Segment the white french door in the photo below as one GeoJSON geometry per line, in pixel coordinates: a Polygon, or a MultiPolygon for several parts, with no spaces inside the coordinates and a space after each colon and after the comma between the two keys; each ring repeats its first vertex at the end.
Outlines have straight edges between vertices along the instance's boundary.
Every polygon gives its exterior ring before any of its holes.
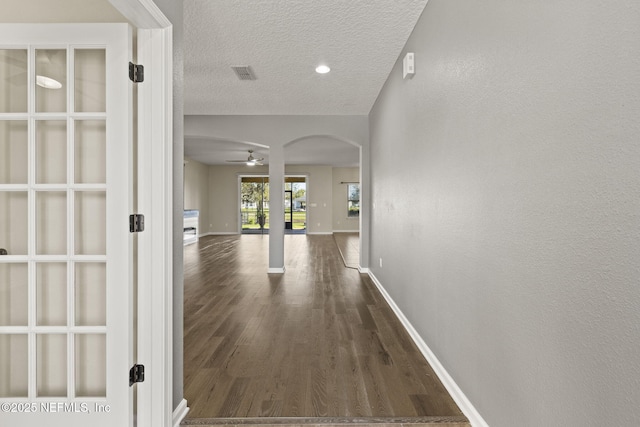
{"type": "Polygon", "coordinates": [[[132,238],[128,230],[132,203],[131,84],[128,78],[128,65],[131,58],[131,30],[127,24],[1,24],[0,33],[0,426],[66,426],[119,427],[132,425],[132,395],[128,376],[132,361],[132,238]]]}

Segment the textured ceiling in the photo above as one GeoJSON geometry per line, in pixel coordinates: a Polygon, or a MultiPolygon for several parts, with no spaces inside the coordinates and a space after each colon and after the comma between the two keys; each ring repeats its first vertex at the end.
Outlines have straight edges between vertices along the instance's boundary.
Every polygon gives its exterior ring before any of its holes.
{"type": "Polygon", "coordinates": [[[368,113],[428,0],[184,0],[184,39],[185,115],[364,115],[368,113]],[[240,81],[230,67],[250,65],[257,78],[253,81],[240,81]],[[315,67],[321,63],[329,65],[333,71],[325,75],[316,74],[315,67]]]}
{"type": "MultiPolygon", "coordinates": [[[[285,162],[289,165],[325,165],[337,167],[356,167],[359,163],[359,149],[351,144],[329,137],[314,136],[300,140],[286,147],[285,154],[285,162]]],[[[248,150],[254,150],[254,158],[264,158],[263,164],[268,164],[269,149],[242,142],[222,140],[214,138],[189,136],[185,140],[185,156],[205,164],[214,165],[231,165],[226,160],[245,160],[248,156],[248,150]]]]}

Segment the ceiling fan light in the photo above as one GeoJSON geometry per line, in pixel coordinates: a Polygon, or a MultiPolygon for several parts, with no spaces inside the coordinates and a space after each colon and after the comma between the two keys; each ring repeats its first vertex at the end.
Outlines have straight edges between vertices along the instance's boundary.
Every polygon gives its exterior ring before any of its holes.
{"type": "Polygon", "coordinates": [[[54,79],[44,76],[40,75],[36,75],[36,84],[41,87],[49,89],[60,89],[63,85],[58,81],[54,79]]]}
{"type": "Polygon", "coordinates": [[[253,160],[251,161],[246,162],[246,165],[249,166],[255,166],[256,164],[257,163],[253,160]]]}

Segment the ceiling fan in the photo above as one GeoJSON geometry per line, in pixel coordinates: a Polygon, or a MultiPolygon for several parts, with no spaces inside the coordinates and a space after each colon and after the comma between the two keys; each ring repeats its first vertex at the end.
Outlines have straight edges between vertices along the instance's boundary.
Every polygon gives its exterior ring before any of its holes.
{"type": "Polygon", "coordinates": [[[265,159],[263,158],[254,158],[253,154],[254,150],[248,150],[249,155],[247,159],[245,160],[227,160],[227,162],[240,163],[244,163],[248,166],[261,165],[264,163],[260,163],[265,159]]]}

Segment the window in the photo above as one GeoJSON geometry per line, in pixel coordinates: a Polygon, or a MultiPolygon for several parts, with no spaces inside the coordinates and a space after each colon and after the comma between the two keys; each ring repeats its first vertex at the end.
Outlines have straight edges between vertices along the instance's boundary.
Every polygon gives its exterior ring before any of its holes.
{"type": "Polygon", "coordinates": [[[252,233],[257,232],[262,233],[269,228],[269,181],[267,176],[245,176],[241,178],[241,206],[240,206],[242,226],[242,233],[252,233]]]}
{"type": "Polygon", "coordinates": [[[353,218],[359,217],[359,213],[360,209],[359,207],[360,195],[360,191],[359,184],[348,184],[347,189],[347,199],[348,217],[353,218]]]}

